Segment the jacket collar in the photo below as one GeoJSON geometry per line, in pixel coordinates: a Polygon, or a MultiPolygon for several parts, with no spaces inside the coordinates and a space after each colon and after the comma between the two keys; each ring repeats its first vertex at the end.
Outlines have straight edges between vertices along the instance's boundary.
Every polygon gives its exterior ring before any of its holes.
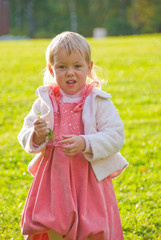
{"type": "MultiPolygon", "coordinates": [[[[37,96],[42,98],[45,102],[47,101],[48,103],[49,99],[49,94],[48,94],[50,91],[50,86],[39,86],[41,87],[37,88],[36,93],[37,96]]],[[[107,99],[112,98],[112,96],[104,91],[100,90],[97,88],[93,88],[92,93],[93,94],[102,98],[107,99]]]]}
{"type": "Polygon", "coordinates": [[[94,88],[92,92],[94,94],[97,96],[102,97],[100,98],[108,99],[113,97],[108,93],[106,93],[106,92],[101,90],[97,88],[94,88]]]}

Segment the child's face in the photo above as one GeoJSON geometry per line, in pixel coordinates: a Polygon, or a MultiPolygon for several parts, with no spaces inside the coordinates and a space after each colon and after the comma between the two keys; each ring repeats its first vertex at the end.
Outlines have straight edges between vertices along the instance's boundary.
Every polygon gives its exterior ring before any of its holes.
{"type": "Polygon", "coordinates": [[[54,56],[54,60],[53,69],[51,70],[54,76],[59,87],[66,93],[72,95],[79,91],[85,84],[86,82],[87,75],[91,73],[92,65],[93,67],[93,62],[87,63],[84,56],[83,56],[77,51],[72,52],[69,56],[69,53],[68,55],[65,49],[61,49],[61,50],[57,52],[54,56]]]}

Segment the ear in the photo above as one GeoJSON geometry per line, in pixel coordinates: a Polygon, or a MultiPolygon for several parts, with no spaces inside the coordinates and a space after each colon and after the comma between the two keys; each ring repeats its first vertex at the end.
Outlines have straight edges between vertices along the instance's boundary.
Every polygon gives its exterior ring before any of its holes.
{"type": "Polygon", "coordinates": [[[88,73],[90,76],[93,66],[93,61],[91,61],[88,66],[88,73]]]}
{"type": "Polygon", "coordinates": [[[47,66],[50,73],[54,78],[54,73],[51,65],[49,63],[48,66],[47,66]]]}

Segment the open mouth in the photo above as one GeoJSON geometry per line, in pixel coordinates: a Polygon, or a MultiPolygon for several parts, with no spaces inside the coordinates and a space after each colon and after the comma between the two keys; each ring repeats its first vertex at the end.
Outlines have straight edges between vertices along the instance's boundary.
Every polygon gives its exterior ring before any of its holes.
{"type": "Polygon", "coordinates": [[[76,80],[75,80],[71,79],[73,80],[68,80],[65,82],[69,85],[74,85],[76,82],[76,80]]]}

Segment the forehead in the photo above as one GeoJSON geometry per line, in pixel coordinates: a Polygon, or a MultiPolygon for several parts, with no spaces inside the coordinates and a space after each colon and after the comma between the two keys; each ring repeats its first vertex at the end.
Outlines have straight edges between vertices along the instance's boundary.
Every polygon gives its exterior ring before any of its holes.
{"type": "Polygon", "coordinates": [[[79,61],[77,60],[85,60],[85,54],[81,52],[78,50],[70,51],[70,52],[64,48],[60,49],[54,54],[54,61],[67,60],[71,59],[79,61]]]}

